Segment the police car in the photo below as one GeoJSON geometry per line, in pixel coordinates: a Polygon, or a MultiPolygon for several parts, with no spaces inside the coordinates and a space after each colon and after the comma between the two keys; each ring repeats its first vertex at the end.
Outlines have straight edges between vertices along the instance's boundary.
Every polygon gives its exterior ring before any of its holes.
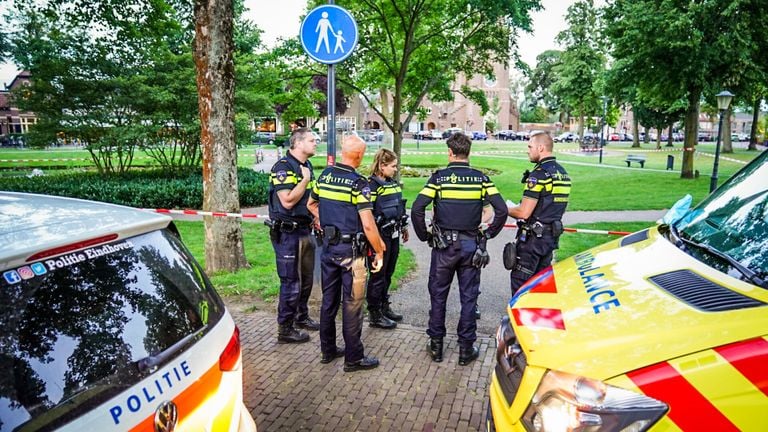
{"type": "Polygon", "coordinates": [[[169,217],[109,204],[49,196],[0,192],[0,347],[0,430],[57,430],[90,431],[117,430],[165,431],[205,430],[256,431],[256,425],[242,402],[242,371],[239,332],[230,314],[200,267],[182,243],[169,217]]]}
{"type": "Polygon", "coordinates": [[[488,429],[503,431],[768,431],[768,249],[768,152],[761,154],[708,197],[674,222],[644,230],[568,258],[535,275],[514,294],[496,336],[498,345],[489,394],[488,429]]]}

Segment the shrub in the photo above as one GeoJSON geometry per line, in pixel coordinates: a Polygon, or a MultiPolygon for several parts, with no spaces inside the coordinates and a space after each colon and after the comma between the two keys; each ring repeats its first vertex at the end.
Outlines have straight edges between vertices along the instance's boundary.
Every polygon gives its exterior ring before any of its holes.
{"type": "MultiPolygon", "coordinates": [[[[70,173],[32,177],[10,177],[0,178],[0,190],[46,194],[107,202],[141,208],[196,209],[202,208],[203,194],[201,172],[178,174],[164,170],[135,170],[126,173],[104,176],[97,173],[70,173]]],[[[241,207],[259,206],[267,202],[269,175],[242,168],[238,170],[239,194],[241,207]]]]}

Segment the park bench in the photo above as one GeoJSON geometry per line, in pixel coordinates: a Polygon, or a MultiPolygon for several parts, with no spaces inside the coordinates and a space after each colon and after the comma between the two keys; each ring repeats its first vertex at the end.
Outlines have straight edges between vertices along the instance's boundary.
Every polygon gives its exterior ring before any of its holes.
{"type": "Polygon", "coordinates": [[[632,162],[636,162],[640,164],[641,168],[643,168],[646,160],[645,156],[639,155],[628,155],[625,161],[627,165],[627,167],[630,167],[631,163],[632,162]]]}

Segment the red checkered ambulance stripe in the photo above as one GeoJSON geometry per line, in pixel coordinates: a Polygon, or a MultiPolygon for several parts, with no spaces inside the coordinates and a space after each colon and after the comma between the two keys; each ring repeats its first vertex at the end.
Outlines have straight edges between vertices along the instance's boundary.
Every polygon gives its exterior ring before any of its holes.
{"type": "Polygon", "coordinates": [[[669,417],[675,424],[683,430],[700,431],[708,430],[715,431],[739,431],[739,429],[673,367],[668,362],[663,362],[628,373],[627,375],[646,395],[665,402],[670,405],[669,417]]]}
{"type": "Polygon", "coordinates": [[[768,341],[762,338],[753,339],[716,348],[715,351],[728,361],[734,367],[747,379],[768,396],[768,341]]]}

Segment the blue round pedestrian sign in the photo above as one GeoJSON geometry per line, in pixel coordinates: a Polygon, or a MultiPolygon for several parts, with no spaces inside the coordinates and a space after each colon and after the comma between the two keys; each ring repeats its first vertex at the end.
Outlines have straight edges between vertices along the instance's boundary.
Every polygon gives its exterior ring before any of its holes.
{"type": "Polygon", "coordinates": [[[355,20],[347,10],[335,5],[321,5],[310,11],[302,23],[300,33],[300,38],[303,48],[311,58],[321,63],[328,64],[338,63],[349,57],[356,46],[358,41],[358,28],[355,20]]]}

